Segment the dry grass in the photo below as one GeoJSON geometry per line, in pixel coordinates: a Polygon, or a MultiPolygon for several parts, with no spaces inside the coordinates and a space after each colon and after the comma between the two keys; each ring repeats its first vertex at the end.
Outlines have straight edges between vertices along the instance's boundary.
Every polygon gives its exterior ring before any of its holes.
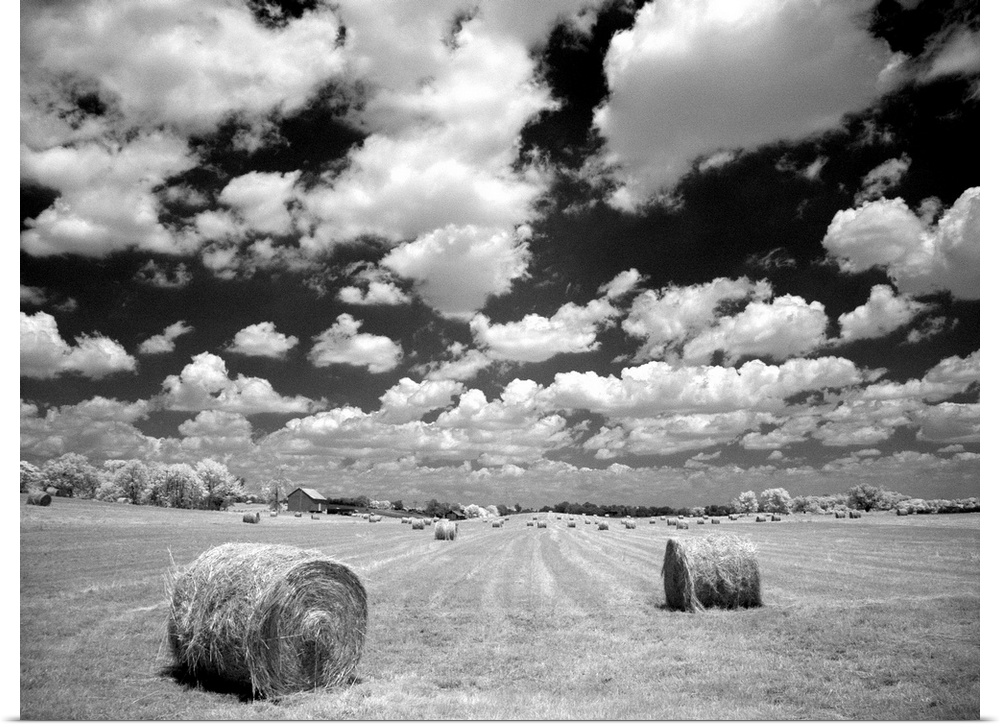
{"type": "Polygon", "coordinates": [[[360,581],[351,570],[318,552],[286,545],[227,543],[206,551],[186,569],[173,576],[167,629],[169,643],[177,663],[194,679],[248,685],[255,694],[271,697],[342,684],[353,672],[362,655],[367,623],[367,595],[360,581]]]}
{"type": "Polygon", "coordinates": [[[762,605],[760,575],[756,547],[748,541],[732,534],[714,534],[709,536],[682,540],[668,538],[661,572],[667,606],[673,610],[696,611],[710,607],[733,608],[757,607],[762,605]]]}

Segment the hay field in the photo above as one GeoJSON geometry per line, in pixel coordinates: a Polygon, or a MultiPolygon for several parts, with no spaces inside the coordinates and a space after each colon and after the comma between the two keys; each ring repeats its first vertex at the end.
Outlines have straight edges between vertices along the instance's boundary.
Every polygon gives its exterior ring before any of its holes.
{"type": "Polygon", "coordinates": [[[285,514],[248,525],[239,513],[196,512],[60,499],[47,508],[27,506],[21,498],[20,596],[21,644],[20,717],[39,720],[256,719],[323,719],[828,720],[975,719],[979,717],[980,515],[908,516],[866,514],[861,520],[792,516],[779,523],[756,523],[747,518],[680,532],[664,522],[598,531],[596,523],[569,529],[566,522],[541,514],[548,528],[525,528],[529,515],[512,516],[511,527],[493,528],[486,522],[462,522],[457,541],[435,541],[432,531],[345,517],[295,518],[285,514]],[[354,569],[368,591],[368,634],[354,683],[325,693],[304,693],[273,701],[251,701],[241,694],[212,692],[174,680],[164,639],[167,607],[164,576],[172,561],[186,565],[209,547],[231,541],[282,543],[319,550],[354,569]],[[763,584],[764,608],[694,614],[666,611],[660,569],[667,537],[692,538],[710,531],[734,532],[757,545],[763,584]]]}

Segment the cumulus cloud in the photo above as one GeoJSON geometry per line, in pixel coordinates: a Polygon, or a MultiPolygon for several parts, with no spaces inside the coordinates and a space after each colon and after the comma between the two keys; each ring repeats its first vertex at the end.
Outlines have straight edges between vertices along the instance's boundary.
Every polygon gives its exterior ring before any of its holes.
{"type": "Polygon", "coordinates": [[[916,420],[919,425],[917,440],[953,444],[960,443],[978,443],[980,439],[980,403],[954,403],[946,402],[928,408],[920,413],[916,420]]]}
{"type": "Polygon", "coordinates": [[[624,296],[633,291],[645,279],[634,267],[626,271],[623,271],[608,283],[601,286],[598,290],[599,293],[605,294],[608,299],[615,300],[624,296]]]}
{"type": "Polygon", "coordinates": [[[178,431],[181,436],[180,447],[186,452],[211,456],[221,456],[249,450],[252,446],[252,426],[243,414],[229,411],[207,410],[198,413],[194,419],[187,420],[179,425],[178,431]]]}
{"type": "Polygon", "coordinates": [[[219,193],[219,201],[228,206],[234,216],[231,225],[222,225],[222,237],[237,232],[252,232],[279,235],[291,233],[293,226],[293,219],[289,206],[295,198],[294,187],[302,173],[295,171],[286,173],[251,172],[231,180],[219,193]]]}
{"type": "Polygon", "coordinates": [[[384,420],[397,423],[417,420],[424,415],[437,409],[449,408],[452,398],[461,394],[464,388],[459,382],[444,379],[424,381],[418,384],[409,378],[403,378],[395,385],[389,388],[380,398],[382,405],[380,413],[384,420]]]}
{"type": "Polygon", "coordinates": [[[233,342],[225,349],[230,352],[245,356],[255,356],[280,359],[285,357],[288,352],[298,344],[298,338],[294,336],[287,336],[277,331],[274,322],[267,321],[247,326],[235,334],[233,342]]]}
{"type": "Polygon", "coordinates": [[[309,412],[322,407],[322,403],[313,401],[303,396],[285,397],[277,393],[266,379],[255,377],[250,377],[240,374],[234,379],[230,379],[224,359],[214,354],[205,352],[194,356],[191,362],[185,366],[179,375],[170,375],[163,381],[162,392],[156,400],[160,407],[173,411],[190,411],[217,410],[245,415],[268,412],[281,413],[294,413],[309,412]]]}
{"type": "Polygon", "coordinates": [[[411,302],[411,297],[400,289],[393,280],[388,270],[371,265],[366,264],[352,266],[352,279],[356,284],[342,288],[338,293],[338,298],[344,303],[363,306],[386,305],[403,305],[411,302]]]}
{"type": "Polygon", "coordinates": [[[577,353],[595,350],[600,346],[596,340],[599,328],[607,324],[609,320],[618,314],[618,310],[603,298],[581,306],[571,303],[564,304],[550,319],[536,314],[529,314],[519,321],[502,324],[492,324],[489,318],[477,313],[470,322],[470,328],[476,341],[491,358],[527,362],[538,362],[546,360],[559,353],[577,353]]]}
{"type": "Polygon", "coordinates": [[[897,186],[910,167],[911,159],[904,153],[900,158],[889,159],[868,172],[862,181],[862,188],[855,196],[854,205],[859,205],[866,201],[882,198],[887,191],[897,186]]]}
{"type": "Polygon", "coordinates": [[[451,356],[449,360],[434,362],[422,369],[429,380],[449,379],[460,381],[466,381],[473,378],[482,370],[494,363],[493,359],[477,349],[470,349],[460,344],[455,344],[448,349],[451,356]]]}
{"type": "Polygon", "coordinates": [[[44,416],[40,416],[37,406],[21,402],[20,429],[20,444],[22,457],[45,459],[59,456],[67,452],[95,454],[102,459],[117,458],[149,457],[158,452],[159,440],[147,436],[134,426],[136,421],[146,418],[151,408],[148,401],[125,402],[100,396],[96,396],[75,404],[48,408],[44,416]]]}
{"type": "Polygon", "coordinates": [[[20,301],[22,305],[40,306],[48,300],[48,296],[43,288],[21,284],[20,287],[20,301]]]}
{"type": "Polygon", "coordinates": [[[49,379],[64,373],[74,373],[93,379],[99,379],[114,373],[136,370],[136,361],[118,342],[98,334],[79,336],[72,347],[60,336],[55,318],[43,311],[30,316],[20,312],[20,374],[32,378],[49,379]]]}
{"type": "Polygon", "coordinates": [[[168,265],[159,265],[151,259],[141,268],[136,273],[135,280],[160,288],[172,289],[183,288],[191,282],[193,277],[185,263],[181,262],[172,268],[168,265]]]}
{"type": "Polygon", "coordinates": [[[402,348],[388,337],[359,332],[363,321],[356,320],[349,314],[343,312],[332,326],[313,338],[315,344],[307,356],[314,366],[323,367],[338,364],[366,367],[370,373],[381,373],[391,370],[400,364],[403,355],[402,348]]]}
{"type": "Polygon", "coordinates": [[[612,459],[624,454],[647,455],[661,455],[721,445],[735,440],[748,429],[755,429],[772,420],[772,414],[742,410],[711,414],[688,414],[647,418],[625,418],[615,425],[602,427],[600,431],[582,444],[585,449],[594,450],[597,459],[612,459]]]}
{"type": "Polygon", "coordinates": [[[189,326],[183,321],[179,321],[166,327],[162,334],[158,334],[151,337],[140,343],[138,350],[140,354],[157,354],[170,353],[175,350],[175,342],[178,337],[194,330],[193,327],[189,326]]]}
{"type": "Polygon", "coordinates": [[[773,141],[799,138],[836,126],[845,113],[863,109],[882,92],[879,76],[893,58],[888,44],[869,35],[857,18],[870,7],[870,2],[816,2],[805,0],[743,3],[655,0],[638,11],[633,28],[615,34],[604,62],[609,91],[608,100],[594,112],[594,125],[606,141],[602,161],[611,167],[619,186],[610,202],[624,209],[634,209],[662,188],[674,185],[697,158],[739,148],[754,148],[773,141]]]}
{"type": "Polygon", "coordinates": [[[906,296],[896,296],[891,287],[886,285],[877,285],[872,288],[868,301],[855,309],[838,317],[841,330],[840,341],[847,342],[858,340],[879,338],[907,325],[918,315],[930,307],[915,301],[906,296]]]}
{"type": "Polygon", "coordinates": [[[822,243],[844,272],[855,273],[875,267],[884,268],[901,291],[915,295],[925,294],[943,290],[950,291],[956,298],[974,300],[979,298],[980,255],[980,187],[967,189],[935,225],[929,225],[909,209],[903,199],[881,200],[865,203],[859,208],[837,212],[829,226],[822,243]]]}
{"type": "Polygon", "coordinates": [[[392,250],[380,264],[400,276],[414,280],[416,292],[431,306],[447,317],[469,319],[482,307],[490,296],[508,293],[513,281],[526,275],[530,255],[526,241],[506,230],[468,226],[449,225],[392,250]]]}

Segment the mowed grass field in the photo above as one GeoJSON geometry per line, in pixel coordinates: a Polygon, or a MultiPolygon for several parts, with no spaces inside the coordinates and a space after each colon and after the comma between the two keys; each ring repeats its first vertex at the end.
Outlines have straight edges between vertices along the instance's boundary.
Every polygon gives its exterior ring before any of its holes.
{"type": "Polygon", "coordinates": [[[392,518],[375,524],[344,516],[263,518],[257,525],[243,523],[239,513],[196,512],[60,499],[47,508],[25,505],[22,494],[20,546],[20,717],[40,720],[256,719],[356,719],[857,720],[978,719],[980,715],[980,515],[908,516],[866,514],[860,521],[788,515],[782,522],[723,521],[682,530],[641,519],[633,531],[611,518],[609,531],[546,514],[547,528],[525,527],[530,515],[515,515],[500,529],[483,522],[461,522],[455,542],[433,540],[433,527],[418,532],[392,518]],[[328,692],[297,694],[275,701],[251,701],[240,695],[212,692],[174,680],[165,635],[167,609],[165,578],[172,561],[184,566],[209,547],[231,541],[282,543],[317,549],[353,568],[368,589],[369,622],[365,650],[353,684],[328,692]],[[712,531],[737,533],[758,546],[765,608],[691,614],[666,611],[659,573],[667,537],[691,538],[712,531]]]}

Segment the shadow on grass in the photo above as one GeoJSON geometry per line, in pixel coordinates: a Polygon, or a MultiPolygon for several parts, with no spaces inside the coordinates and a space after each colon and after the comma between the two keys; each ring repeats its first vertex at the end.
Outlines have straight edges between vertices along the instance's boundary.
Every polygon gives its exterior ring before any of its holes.
{"type": "MultiPolygon", "coordinates": [[[[257,700],[262,700],[265,698],[254,693],[250,684],[242,681],[234,680],[210,673],[195,673],[180,665],[164,666],[160,672],[161,676],[173,679],[177,684],[194,689],[200,689],[222,695],[234,696],[241,702],[245,703],[257,700]]],[[[351,675],[345,679],[341,686],[348,687],[360,684],[365,681],[363,677],[356,675],[351,675]]],[[[268,701],[279,702],[281,698],[276,697],[268,701]]]]}

